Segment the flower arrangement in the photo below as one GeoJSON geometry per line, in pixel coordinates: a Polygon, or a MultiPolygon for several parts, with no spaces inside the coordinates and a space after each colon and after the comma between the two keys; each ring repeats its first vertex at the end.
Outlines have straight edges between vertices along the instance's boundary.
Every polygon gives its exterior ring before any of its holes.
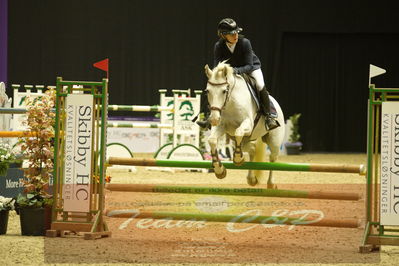
{"type": "Polygon", "coordinates": [[[299,118],[301,117],[301,113],[297,113],[289,117],[290,122],[291,120],[292,127],[292,131],[289,137],[288,141],[291,143],[295,143],[300,146],[303,144],[299,141],[301,136],[299,133],[299,118]]]}
{"type": "Polygon", "coordinates": [[[54,125],[55,121],[55,114],[52,110],[55,104],[55,90],[47,90],[43,96],[35,98],[26,98],[27,112],[27,119],[22,123],[27,126],[27,132],[35,132],[32,136],[20,138],[21,151],[28,160],[28,167],[25,171],[26,180],[24,181],[25,191],[26,195],[20,195],[17,199],[17,205],[23,207],[42,207],[47,205],[51,205],[51,195],[48,194],[49,181],[52,177],[53,165],[53,158],[54,154],[53,149],[54,125]]]}
{"type": "Polygon", "coordinates": [[[287,150],[287,154],[299,154],[303,144],[300,141],[301,134],[300,136],[299,131],[299,118],[301,117],[301,113],[297,113],[289,117],[289,121],[291,122],[291,134],[289,135],[288,142],[284,143],[287,150]]]}
{"type": "Polygon", "coordinates": [[[1,196],[0,197],[0,211],[7,211],[14,210],[15,199],[13,198],[8,198],[1,196]]]}
{"type": "Polygon", "coordinates": [[[0,143],[0,176],[5,176],[9,167],[9,164],[15,161],[16,157],[11,148],[9,144],[5,143],[0,143]]]}

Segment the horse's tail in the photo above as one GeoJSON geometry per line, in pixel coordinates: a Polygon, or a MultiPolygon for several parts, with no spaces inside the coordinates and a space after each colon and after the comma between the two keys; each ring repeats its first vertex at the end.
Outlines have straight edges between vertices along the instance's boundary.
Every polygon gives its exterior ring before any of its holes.
{"type": "MultiPolygon", "coordinates": [[[[266,162],[266,150],[267,146],[266,143],[263,142],[261,138],[259,138],[256,140],[255,147],[255,154],[253,160],[255,162],[266,162]]],[[[264,171],[262,170],[254,170],[254,173],[257,178],[259,183],[260,183],[264,176],[264,171]]]]}

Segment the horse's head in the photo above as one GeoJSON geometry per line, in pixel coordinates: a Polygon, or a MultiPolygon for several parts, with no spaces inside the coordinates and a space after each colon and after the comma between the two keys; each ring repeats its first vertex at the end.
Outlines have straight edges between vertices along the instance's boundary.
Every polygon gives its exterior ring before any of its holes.
{"type": "Polygon", "coordinates": [[[212,71],[206,64],[205,69],[205,73],[208,78],[207,86],[206,90],[211,113],[209,119],[212,126],[216,126],[219,124],[222,111],[224,108],[229,98],[230,93],[231,85],[234,79],[233,72],[233,68],[228,64],[221,62],[212,71]]]}

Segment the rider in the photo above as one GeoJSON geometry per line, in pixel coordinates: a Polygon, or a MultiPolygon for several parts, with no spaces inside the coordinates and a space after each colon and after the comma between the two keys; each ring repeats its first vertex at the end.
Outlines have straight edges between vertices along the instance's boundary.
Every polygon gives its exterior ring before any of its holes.
{"type": "MultiPolygon", "coordinates": [[[[265,86],[260,61],[253,51],[250,41],[237,33],[243,31],[232,18],[224,18],[219,23],[217,33],[220,38],[216,43],[214,47],[214,66],[225,60],[233,67],[235,74],[241,74],[246,73],[255,79],[256,87],[259,92],[261,104],[260,105],[261,111],[265,118],[265,126],[267,130],[272,130],[281,125],[270,115],[270,104],[269,95],[265,86]]],[[[197,121],[198,125],[204,128],[206,128],[210,126],[208,119],[204,121],[197,121]]]]}

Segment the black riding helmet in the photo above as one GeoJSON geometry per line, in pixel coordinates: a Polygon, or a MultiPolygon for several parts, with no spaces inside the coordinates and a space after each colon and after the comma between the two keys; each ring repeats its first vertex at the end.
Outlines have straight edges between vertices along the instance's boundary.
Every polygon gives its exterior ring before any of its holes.
{"type": "Polygon", "coordinates": [[[230,18],[225,18],[221,20],[218,25],[218,33],[219,37],[222,33],[222,35],[233,34],[238,33],[242,31],[242,28],[238,27],[237,23],[232,19],[230,18]]]}

